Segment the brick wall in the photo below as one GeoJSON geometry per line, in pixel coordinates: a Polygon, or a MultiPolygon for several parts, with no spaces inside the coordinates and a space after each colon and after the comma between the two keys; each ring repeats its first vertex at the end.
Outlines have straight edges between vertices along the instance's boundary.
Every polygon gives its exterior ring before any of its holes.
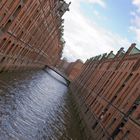
{"type": "Polygon", "coordinates": [[[36,68],[40,68],[47,64],[56,65],[57,61],[61,58],[62,50],[63,49],[61,40],[62,26],[63,21],[62,16],[63,14],[60,5],[62,6],[59,0],[1,0],[0,3],[0,71],[12,70],[19,69],[36,68]]]}
{"type": "Polygon", "coordinates": [[[77,77],[80,73],[83,65],[83,62],[81,60],[77,60],[77,61],[70,63],[65,72],[66,72],[66,73],[71,81],[72,81],[77,78],[77,77]]]}
{"type": "Polygon", "coordinates": [[[135,46],[135,44],[132,44],[126,53],[124,52],[122,47],[115,56],[110,51],[109,55],[105,54],[101,56],[97,56],[86,61],[82,69],[81,73],[71,85],[71,90],[77,102],[81,112],[82,112],[87,124],[92,136],[98,140],[139,140],[140,138],[140,88],[139,90],[140,84],[140,52],[135,46]]]}

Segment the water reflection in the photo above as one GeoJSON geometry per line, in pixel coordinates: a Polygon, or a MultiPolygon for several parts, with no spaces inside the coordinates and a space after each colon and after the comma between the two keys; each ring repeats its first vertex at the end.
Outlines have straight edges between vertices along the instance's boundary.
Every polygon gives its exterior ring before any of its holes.
{"type": "Polygon", "coordinates": [[[67,92],[67,86],[63,85],[66,84],[64,79],[52,71],[48,71],[48,73],[41,71],[34,71],[30,72],[26,72],[18,74],[16,73],[8,73],[10,74],[5,73],[0,75],[0,140],[82,140],[79,128],[73,112],[71,97],[67,92]]]}

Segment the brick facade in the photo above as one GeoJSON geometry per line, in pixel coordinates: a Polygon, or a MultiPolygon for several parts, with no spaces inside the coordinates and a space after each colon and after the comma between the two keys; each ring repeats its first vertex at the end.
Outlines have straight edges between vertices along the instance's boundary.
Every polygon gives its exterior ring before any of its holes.
{"type": "Polygon", "coordinates": [[[140,52],[135,46],[135,44],[132,44],[126,53],[124,52],[122,47],[115,56],[112,51],[108,54],[105,54],[101,56],[97,56],[86,61],[82,69],[81,73],[71,85],[71,90],[75,98],[82,113],[82,119],[88,127],[92,138],[94,137],[98,140],[140,140],[140,88],[139,90],[140,84],[140,52]]]}
{"type": "Polygon", "coordinates": [[[80,60],[78,60],[74,62],[71,62],[67,68],[65,73],[66,73],[70,80],[72,81],[77,78],[77,77],[80,73],[83,65],[83,62],[80,60]]]}
{"type": "Polygon", "coordinates": [[[80,74],[83,64],[83,62],[79,59],[74,62],[68,62],[66,58],[65,58],[60,61],[59,62],[58,66],[57,66],[59,70],[63,72],[64,74],[65,72],[65,74],[69,79],[70,81],[74,81],[72,80],[76,79],[76,77],[80,74]]]}
{"type": "Polygon", "coordinates": [[[61,57],[63,48],[62,34],[63,28],[62,24],[64,20],[62,18],[63,14],[68,10],[68,5],[62,0],[1,0],[0,3],[0,71],[33,68],[40,68],[47,64],[56,65],[61,57]]]}

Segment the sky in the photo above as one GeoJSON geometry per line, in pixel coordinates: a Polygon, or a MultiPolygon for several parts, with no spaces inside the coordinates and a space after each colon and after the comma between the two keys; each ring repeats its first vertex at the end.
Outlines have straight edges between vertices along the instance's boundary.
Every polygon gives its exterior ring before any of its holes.
{"type": "Polygon", "coordinates": [[[97,55],[112,51],[115,53],[123,46],[126,51],[131,44],[132,43],[136,43],[138,48],[140,49],[140,0],[64,0],[67,2],[72,2],[70,6],[70,11],[66,13],[65,14],[63,18],[65,19],[64,28],[64,38],[66,42],[63,52],[63,57],[65,57],[70,61],[75,61],[76,59],[80,59],[84,61],[87,59],[97,55]]]}

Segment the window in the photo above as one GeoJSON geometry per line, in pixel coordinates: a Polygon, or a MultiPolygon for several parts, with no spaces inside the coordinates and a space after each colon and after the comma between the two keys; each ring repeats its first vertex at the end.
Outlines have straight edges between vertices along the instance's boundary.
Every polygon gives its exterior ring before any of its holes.
{"type": "Polygon", "coordinates": [[[20,4],[14,13],[13,16],[16,17],[19,13],[21,9],[21,5],[20,4]]]}
{"type": "Polygon", "coordinates": [[[18,46],[17,44],[11,52],[12,55],[13,53],[13,56],[16,49],[18,46]]]}
{"type": "Polygon", "coordinates": [[[15,1],[16,0],[11,0],[11,2],[8,8],[9,9],[14,5],[15,1]]]}
{"type": "Polygon", "coordinates": [[[140,121],[140,113],[139,113],[136,118],[136,120],[140,121]]]}
{"type": "Polygon", "coordinates": [[[5,52],[10,44],[11,42],[12,41],[8,41],[8,42],[2,49],[3,52],[5,52]]]}
{"type": "Polygon", "coordinates": [[[0,48],[5,44],[6,40],[6,38],[5,38],[1,41],[0,46],[0,48]]]}
{"type": "Polygon", "coordinates": [[[112,128],[110,127],[115,123],[116,119],[117,118],[114,118],[109,125],[108,125],[106,129],[112,128]]]}
{"type": "Polygon", "coordinates": [[[5,57],[3,57],[0,61],[1,64],[5,59],[5,57]]]}
{"type": "Polygon", "coordinates": [[[5,25],[3,29],[4,31],[8,30],[8,29],[10,26],[12,22],[11,23],[11,19],[9,19],[7,23],[5,25]]]}
{"type": "Polygon", "coordinates": [[[98,124],[97,120],[92,127],[92,130],[94,130],[98,124]]]}
{"type": "Polygon", "coordinates": [[[3,20],[6,15],[6,13],[3,13],[2,17],[1,15],[0,18],[0,22],[3,20]]]}
{"type": "Polygon", "coordinates": [[[111,138],[114,140],[116,136],[120,133],[121,129],[123,128],[125,124],[122,122],[122,123],[118,125],[118,126],[112,134],[111,138]]]}
{"type": "Polygon", "coordinates": [[[29,0],[23,0],[23,3],[25,3],[29,0]]]}
{"type": "Polygon", "coordinates": [[[124,82],[125,84],[133,75],[133,73],[129,74],[128,76],[124,82]]]}
{"type": "Polygon", "coordinates": [[[7,54],[11,53],[10,52],[13,48],[15,44],[13,43],[8,49],[6,53],[7,54]]]}
{"type": "Polygon", "coordinates": [[[110,113],[106,115],[103,121],[103,123],[107,123],[106,122],[111,115],[111,113],[110,113]]]}
{"type": "Polygon", "coordinates": [[[19,39],[21,39],[23,35],[24,32],[22,31],[19,35],[19,39]]]}
{"type": "Polygon", "coordinates": [[[127,131],[126,132],[122,138],[121,140],[127,140],[128,136],[130,132],[129,130],[127,131]]]}

